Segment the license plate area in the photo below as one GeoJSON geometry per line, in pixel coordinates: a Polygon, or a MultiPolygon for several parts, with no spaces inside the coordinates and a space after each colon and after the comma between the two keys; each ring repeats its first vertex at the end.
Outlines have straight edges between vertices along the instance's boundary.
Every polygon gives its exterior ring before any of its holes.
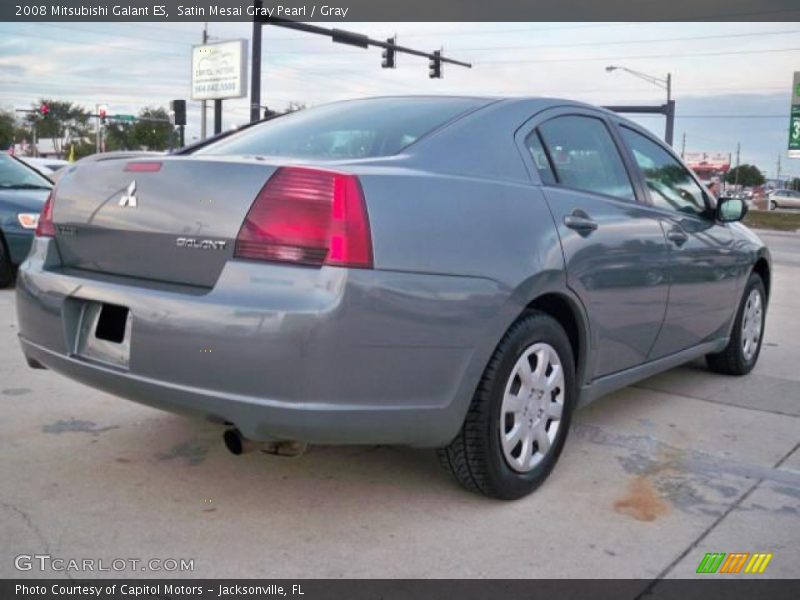
{"type": "Polygon", "coordinates": [[[76,342],[75,353],[80,357],[118,367],[127,369],[129,365],[132,318],[131,312],[127,307],[106,303],[86,301],[81,308],[76,342]]]}

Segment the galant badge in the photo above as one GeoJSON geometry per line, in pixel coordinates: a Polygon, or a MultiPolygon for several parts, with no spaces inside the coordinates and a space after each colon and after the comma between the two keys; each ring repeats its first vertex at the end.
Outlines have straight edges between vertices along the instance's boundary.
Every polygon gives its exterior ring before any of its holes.
{"type": "Polygon", "coordinates": [[[119,207],[130,207],[132,208],[137,207],[136,188],[136,183],[134,179],[129,185],[126,190],[123,194],[119,201],[119,207]]]}
{"type": "Polygon", "coordinates": [[[226,240],[199,239],[195,238],[179,237],[176,240],[176,246],[193,249],[200,249],[223,250],[226,248],[227,244],[226,240]]]}

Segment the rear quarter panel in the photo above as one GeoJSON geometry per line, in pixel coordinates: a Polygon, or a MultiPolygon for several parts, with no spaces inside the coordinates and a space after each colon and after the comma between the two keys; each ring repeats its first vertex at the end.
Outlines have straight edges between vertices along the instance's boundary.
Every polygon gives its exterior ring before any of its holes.
{"type": "MultiPolygon", "coordinates": [[[[365,194],[372,232],[375,268],[382,271],[437,274],[453,277],[453,289],[441,288],[424,291],[430,300],[430,312],[423,317],[432,328],[447,327],[453,332],[440,338],[455,340],[468,331],[472,354],[467,363],[460,388],[455,396],[456,413],[463,417],[487,363],[503,335],[532,299],[549,292],[566,292],[563,256],[552,217],[539,187],[535,185],[419,171],[388,171],[379,173],[360,173],[365,194]],[[482,283],[472,290],[462,283],[466,277],[482,283]],[[451,312],[444,315],[438,307],[450,307],[451,312]],[[472,322],[479,314],[482,322],[472,322]]],[[[418,342],[407,332],[403,342],[412,346],[418,342]]],[[[422,337],[423,328],[413,328],[422,337]]]]}

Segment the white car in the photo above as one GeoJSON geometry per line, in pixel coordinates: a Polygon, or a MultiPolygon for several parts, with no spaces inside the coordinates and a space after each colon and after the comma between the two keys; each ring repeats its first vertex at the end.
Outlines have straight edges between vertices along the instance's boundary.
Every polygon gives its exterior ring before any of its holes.
{"type": "Polygon", "coordinates": [[[18,157],[21,160],[48,177],[60,169],[70,164],[69,161],[60,159],[50,158],[18,157]]]}
{"type": "Polygon", "coordinates": [[[772,210],[779,208],[800,208],[800,192],[792,190],[777,190],[769,196],[769,209],[772,210]]]}

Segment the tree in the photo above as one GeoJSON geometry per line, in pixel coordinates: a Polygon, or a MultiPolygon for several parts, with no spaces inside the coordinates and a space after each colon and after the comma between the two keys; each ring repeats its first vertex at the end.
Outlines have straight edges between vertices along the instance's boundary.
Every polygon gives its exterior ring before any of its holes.
{"type": "Polygon", "coordinates": [[[91,115],[86,109],[74,103],[49,99],[41,99],[38,103],[32,105],[33,112],[26,115],[26,120],[30,125],[35,125],[37,132],[37,138],[52,138],[55,152],[61,154],[72,143],[77,143],[88,138],[90,134],[89,120],[91,115]],[[47,105],[49,111],[46,116],[40,113],[41,105],[47,105]]]}
{"type": "Polygon", "coordinates": [[[0,111],[0,151],[4,151],[17,141],[16,135],[17,133],[17,125],[14,113],[7,111],[0,111]]]}
{"type": "Polygon", "coordinates": [[[149,107],[140,111],[137,122],[133,126],[130,133],[130,142],[135,149],[165,150],[174,145],[174,128],[169,119],[169,115],[166,109],[149,107]]]}
{"type": "Polygon", "coordinates": [[[800,191],[800,178],[794,177],[791,181],[789,186],[792,190],[796,191],[800,191]]]}
{"type": "Polygon", "coordinates": [[[105,151],[132,150],[138,149],[133,139],[135,124],[130,122],[125,122],[111,121],[106,124],[104,132],[105,140],[105,151]]]}
{"type": "Polygon", "coordinates": [[[753,187],[765,184],[765,178],[759,169],[755,165],[743,164],[738,167],[733,168],[727,173],[726,182],[732,184],[737,183],[742,186],[747,187],[753,187]]]}

